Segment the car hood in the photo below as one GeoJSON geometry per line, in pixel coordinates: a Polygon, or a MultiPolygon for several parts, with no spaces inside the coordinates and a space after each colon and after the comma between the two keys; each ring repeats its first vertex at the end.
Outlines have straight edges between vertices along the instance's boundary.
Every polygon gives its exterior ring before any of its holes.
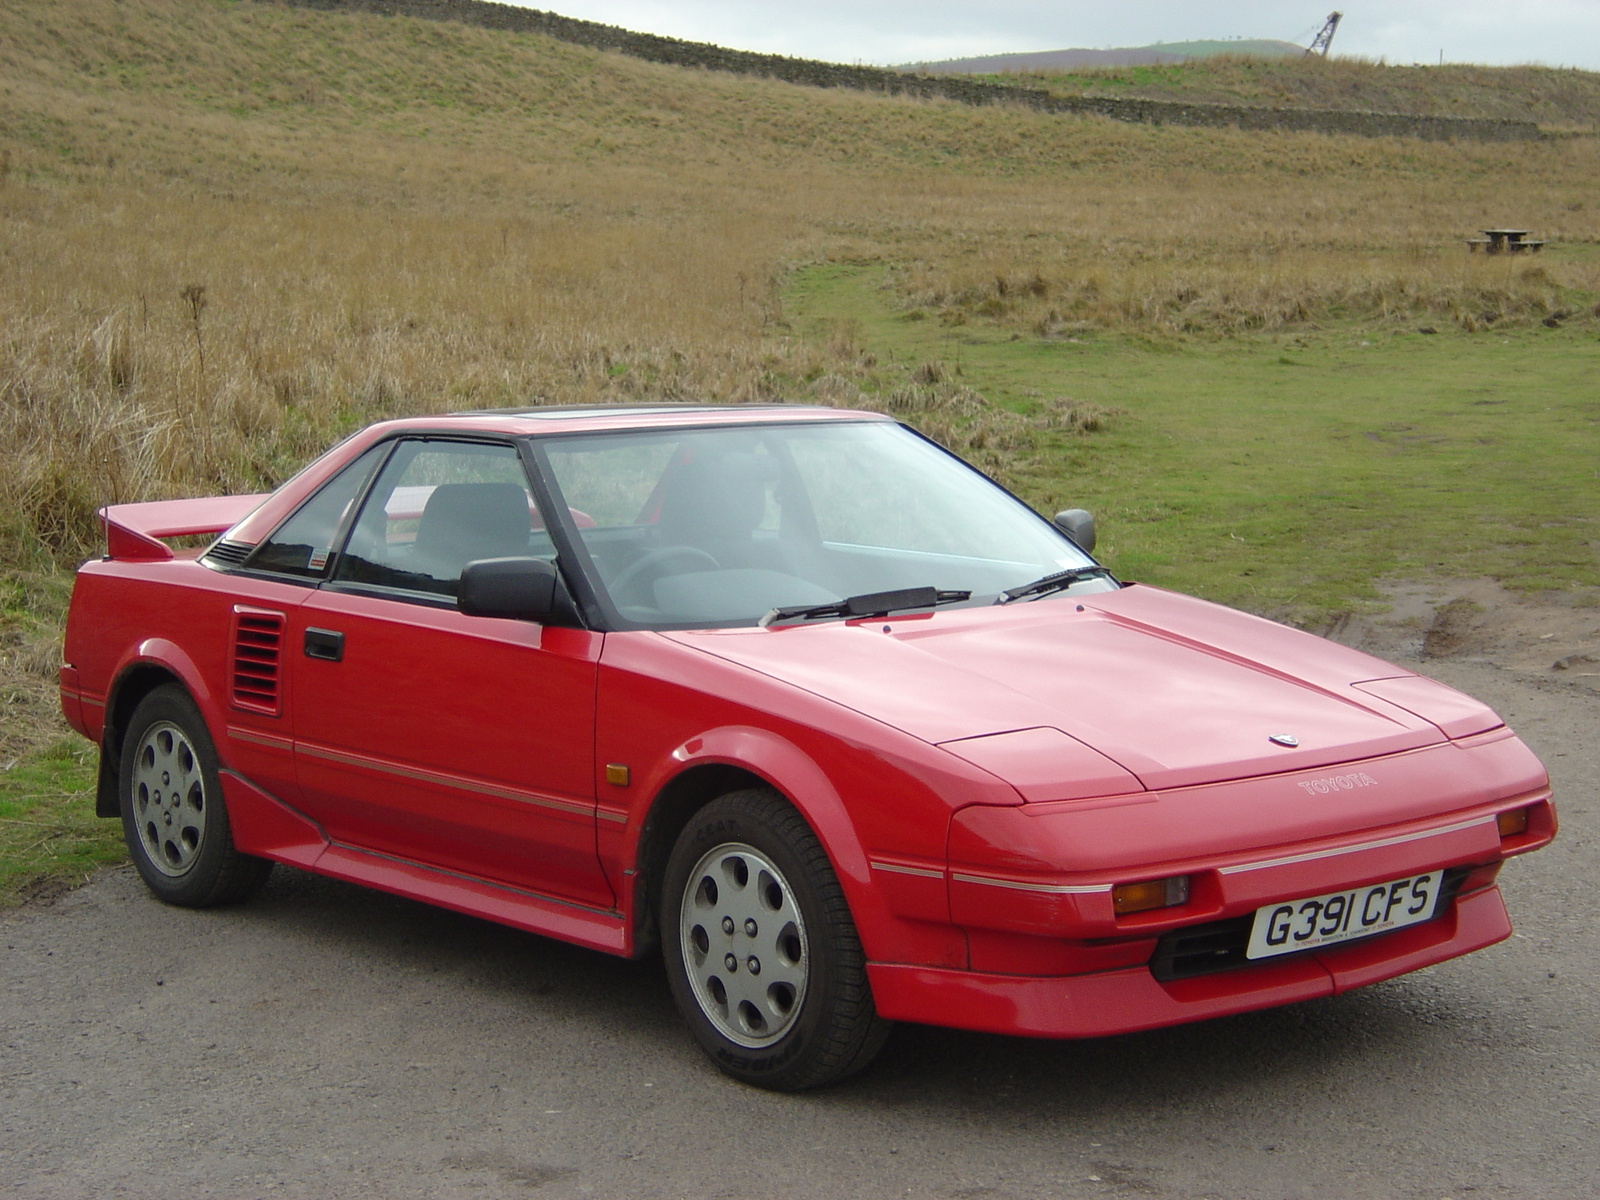
{"type": "MultiPolygon", "coordinates": [[[[1022,730],[1058,730],[1130,771],[1145,789],[1169,788],[1338,764],[1412,749],[1497,726],[1500,719],[1476,701],[1357,651],[1237,611],[1148,587],[1131,586],[1115,592],[879,620],[666,634],[676,642],[810,691],[933,744],[965,743],[950,749],[1017,783],[1019,773],[1037,776],[1038,761],[1009,772],[1005,752],[969,753],[975,739],[1022,730]]],[[[1046,799],[1049,782],[1035,778],[1023,794],[1046,799]]],[[[1081,768],[1081,756],[1067,755],[1063,775],[1081,768]]]]}

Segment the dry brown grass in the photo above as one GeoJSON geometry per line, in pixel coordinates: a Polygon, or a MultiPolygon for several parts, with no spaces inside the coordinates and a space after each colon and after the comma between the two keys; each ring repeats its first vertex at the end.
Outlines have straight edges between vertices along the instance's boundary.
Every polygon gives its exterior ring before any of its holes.
{"type": "Polygon", "coordinates": [[[109,501],[269,487],[353,425],[391,414],[531,403],[618,399],[819,400],[900,411],[998,471],[1029,447],[1039,427],[1092,431],[1106,414],[1059,405],[1029,420],[997,411],[955,379],[869,359],[849,337],[807,339],[785,323],[781,291],[793,265],[824,260],[889,262],[898,302],[958,321],[990,321],[1051,334],[1082,324],[1163,334],[1268,329],[1336,319],[1533,319],[1597,286],[1596,257],[1471,261],[1455,239],[1486,223],[1518,222],[1581,249],[1600,241],[1588,187],[1597,166],[1592,142],[1484,147],[1158,128],[805,89],[647,64],[529,37],[404,20],[205,0],[20,0],[0,10],[0,433],[9,451],[0,486],[0,564],[45,569],[89,552],[97,538],[92,509],[109,501]]]}
{"type": "Polygon", "coordinates": [[[1343,252],[1241,247],[1231,252],[1250,264],[1245,270],[1222,251],[1208,261],[1197,254],[1184,263],[1129,260],[1115,269],[1103,258],[1086,266],[1041,255],[1030,269],[1026,249],[1009,254],[994,248],[966,263],[918,264],[905,270],[901,285],[910,312],[933,313],[950,325],[982,319],[1048,336],[1084,330],[1131,328],[1173,335],[1303,329],[1348,318],[1387,324],[1421,321],[1433,328],[1450,321],[1471,332],[1497,324],[1592,318],[1588,298],[1600,290],[1600,255],[1558,260],[1521,256],[1470,256],[1458,245],[1421,247],[1410,253],[1372,253],[1353,246],[1343,252]]]}

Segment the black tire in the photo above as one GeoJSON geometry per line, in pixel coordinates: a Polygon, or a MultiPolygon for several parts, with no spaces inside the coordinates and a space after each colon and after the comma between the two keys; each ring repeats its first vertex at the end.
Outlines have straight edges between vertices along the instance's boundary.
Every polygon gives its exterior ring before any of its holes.
{"type": "Polygon", "coordinates": [[[257,891],[266,881],[273,863],[239,853],[234,847],[213,744],[199,710],[182,687],[171,683],[152,690],[138,705],[123,735],[119,779],[119,799],[125,839],[135,866],[151,892],[167,904],[198,908],[237,902],[257,891]]]}
{"type": "Polygon", "coordinates": [[[746,1083],[777,1091],[797,1091],[837,1082],[864,1068],[879,1052],[893,1025],[875,1013],[860,943],[842,891],[821,844],[800,814],[773,790],[754,788],[726,794],[699,811],[679,836],[667,864],[661,895],[662,945],[675,1001],[700,1045],[723,1072],[746,1083]]]}

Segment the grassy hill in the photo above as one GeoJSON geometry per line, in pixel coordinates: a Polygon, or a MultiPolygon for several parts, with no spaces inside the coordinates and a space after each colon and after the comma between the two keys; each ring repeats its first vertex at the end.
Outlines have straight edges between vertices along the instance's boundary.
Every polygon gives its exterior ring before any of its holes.
{"type": "Polygon", "coordinates": [[[1032,72],[995,78],[1028,83],[1064,95],[1109,95],[1212,103],[1385,112],[1403,114],[1531,120],[1549,129],[1600,131],[1600,73],[1538,66],[1488,67],[1467,64],[1391,65],[1351,58],[1245,56],[1225,53],[1182,63],[1032,72]]]}
{"type": "MultiPolygon", "coordinates": [[[[95,508],[112,501],[269,488],[351,427],[391,414],[544,402],[776,399],[886,408],[966,452],[1041,507],[1095,506],[1110,564],[1134,576],[1308,622],[1368,601],[1384,573],[1491,571],[1523,586],[1576,587],[1600,583],[1593,545],[1600,275],[1599,147],[1592,137],[1493,145],[1161,127],[799,86],[649,63],[519,33],[240,0],[10,0],[0,7],[0,610],[0,766],[61,735],[50,697],[69,567],[99,546],[95,508]],[[1486,226],[1527,226],[1552,243],[1538,259],[1468,255],[1461,239],[1486,226]]],[[[1221,99],[1268,100],[1298,79],[1378,109],[1384,70],[1358,64],[1211,63],[1095,77],[1094,86],[1176,88],[1221,99]]],[[[43,795],[71,797],[87,766],[68,749],[44,760],[0,829],[44,853],[81,835],[30,808],[43,795]]],[[[1481,72],[1477,105],[1557,105],[1515,72],[1481,72]]],[[[1593,77],[1555,72],[1548,82],[1581,90],[1593,77]]]]}
{"type": "Polygon", "coordinates": [[[1099,50],[1082,48],[1002,54],[907,65],[933,73],[1008,73],[1038,71],[1070,71],[1082,68],[1110,68],[1141,65],[1178,63],[1186,60],[1219,56],[1273,58],[1305,55],[1304,47],[1277,40],[1232,40],[1228,41],[1193,41],[1099,50]]]}
{"type": "MultiPolygon", "coordinates": [[[[6,247],[0,296],[0,426],[21,467],[0,484],[0,561],[46,563],[84,553],[97,538],[91,509],[108,499],[268,485],[353,422],[393,411],[639,395],[807,398],[825,376],[853,403],[904,384],[915,364],[869,366],[786,325],[783,292],[796,263],[864,259],[889,265],[890,302],[905,313],[1041,336],[1094,327],[1170,338],[1298,328],[1335,321],[1530,322],[1582,306],[1596,287],[1594,256],[1548,254],[1536,265],[1468,259],[1458,239],[1487,224],[1521,223],[1565,244],[1596,242],[1592,143],[1484,146],[1148,127],[789,85],[657,65],[527,35],[368,14],[344,15],[241,0],[19,0],[0,9],[0,220],[6,247]]],[[[1220,64],[1216,79],[1250,79],[1250,64],[1220,64]]]]}
{"type": "Polygon", "coordinates": [[[1168,43],[1159,43],[1149,48],[1183,55],[1193,60],[1221,56],[1272,58],[1293,57],[1305,54],[1304,47],[1276,39],[1245,39],[1217,40],[1213,39],[1168,43]]]}

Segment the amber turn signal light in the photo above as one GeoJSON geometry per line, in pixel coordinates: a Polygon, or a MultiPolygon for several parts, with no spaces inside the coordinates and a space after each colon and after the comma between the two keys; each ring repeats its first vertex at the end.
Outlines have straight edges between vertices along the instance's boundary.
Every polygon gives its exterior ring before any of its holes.
{"type": "Polygon", "coordinates": [[[1507,838],[1517,836],[1526,832],[1529,824],[1529,807],[1503,811],[1497,815],[1497,824],[1499,835],[1503,838],[1507,838]]]}
{"type": "Polygon", "coordinates": [[[1118,885],[1113,888],[1112,894],[1114,910],[1118,916],[1186,903],[1189,897],[1189,876],[1177,876],[1160,879],[1118,885]]]}

